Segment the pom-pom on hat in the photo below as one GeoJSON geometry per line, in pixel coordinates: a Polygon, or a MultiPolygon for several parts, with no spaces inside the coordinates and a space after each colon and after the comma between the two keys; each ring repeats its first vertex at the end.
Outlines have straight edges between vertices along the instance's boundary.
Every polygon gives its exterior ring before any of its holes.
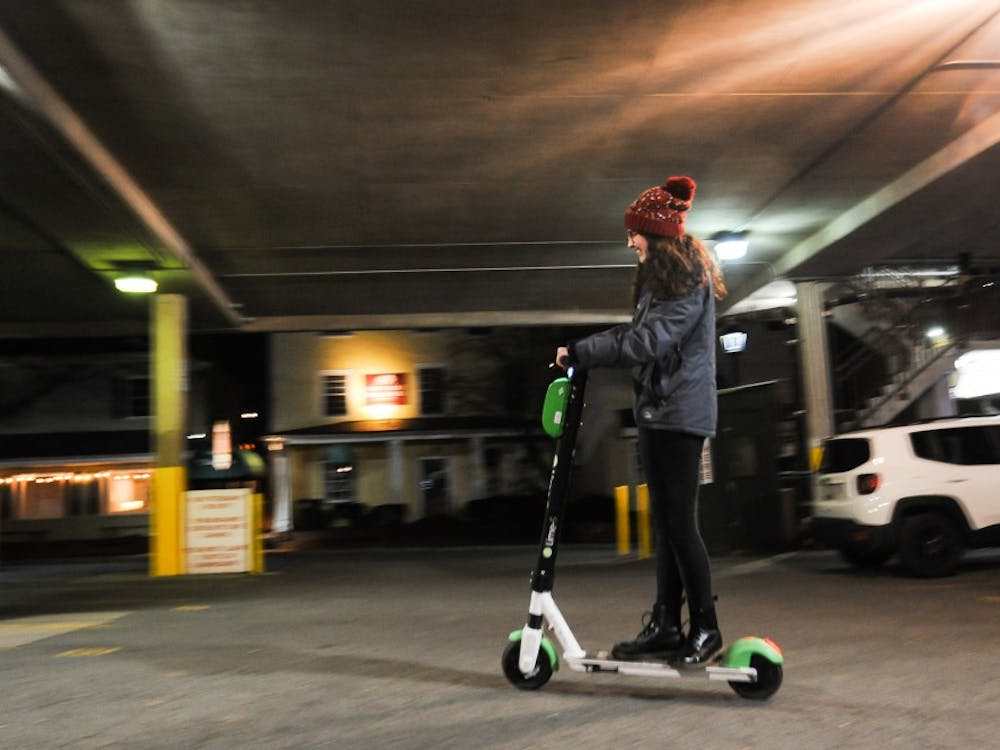
{"type": "Polygon", "coordinates": [[[626,210],[624,218],[625,228],[645,234],[678,237],[685,235],[684,223],[687,212],[691,207],[696,190],[696,182],[688,176],[674,176],[668,178],[663,185],[650,188],[642,193],[626,210]]]}

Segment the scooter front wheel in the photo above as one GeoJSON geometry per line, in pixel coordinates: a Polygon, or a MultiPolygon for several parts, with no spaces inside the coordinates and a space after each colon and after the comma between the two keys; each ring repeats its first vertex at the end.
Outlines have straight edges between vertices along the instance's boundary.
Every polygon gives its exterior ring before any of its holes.
{"type": "Polygon", "coordinates": [[[503,652],[502,659],[502,665],[505,676],[512,685],[522,690],[536,690],[548,682],[552,675],[553,671],[549,658],[544,649],[539,649],[539,653],[533,670],[527,674],[522,673],[519,667],[520,647],[520,640],[508,643],[503,652]]]}
{"type": "Polygon", "coordinates": [[[729,682],[732,689],[741,697],[753,700],[766,700],[776,693],[781,685],[783,677],[783,669],[781,664],[777,664],[759,654],[754,654],[750,659],[750,664],[757,672],[757,681],[752,683],[740,682],[729,682]]]}

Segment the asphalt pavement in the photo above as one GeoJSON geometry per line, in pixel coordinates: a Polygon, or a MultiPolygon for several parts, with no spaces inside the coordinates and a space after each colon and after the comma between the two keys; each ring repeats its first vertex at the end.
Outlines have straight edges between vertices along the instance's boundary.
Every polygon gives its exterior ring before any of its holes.
{"type": "MultiPolygon", "coordinates": [[[[783,688],[766,703],[743,700],[724,683],[693,677],[676,680],[581,674],[562,668],[537,692],[516,691],[503,677],[499,660],[509,632],[525,622],[534,549],[528,547],[314,550],[271,552],[265,574],[150,579],[145,556],[0,563],[0,748],[399,748],[403,749],[652,748],[799,750],[814,748],[996,748],[996,708],[1000,703],[1000,554],[980,554],[949,579],[924,580],[905,577],[893,564],[876,573],[856,573],[828,552],[798,551],[771,557],[729,557],[714,560],[720,619],[727,640],[743,634],[768,635],[782,646],[786,658],[783,688]]],[[[595,650],[637,633],[652,590],[652,562],[617,557],[610,546],[569,546],[561,554],[554,595],[582,645],[595,650]]]]}

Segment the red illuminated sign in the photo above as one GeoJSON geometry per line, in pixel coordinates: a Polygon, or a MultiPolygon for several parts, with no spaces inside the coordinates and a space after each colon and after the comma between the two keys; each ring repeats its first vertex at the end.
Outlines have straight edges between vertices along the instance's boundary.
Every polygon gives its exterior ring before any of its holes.
{"type": "Polygon", "coordinates": [[[400,373],[366,374],[366,405],[403,405],[407,403],[406,384],[406,373],[400,373]]]}

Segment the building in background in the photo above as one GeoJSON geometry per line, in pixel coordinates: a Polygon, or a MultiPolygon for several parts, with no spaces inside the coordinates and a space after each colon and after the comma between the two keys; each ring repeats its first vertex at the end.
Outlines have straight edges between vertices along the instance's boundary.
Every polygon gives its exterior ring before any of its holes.
{"type": "MultiPolygon", "coordinates": [[[[7,549],[16,544],[40,546],[48,542],[109,540],[147,537],[154,460],[150,441],[151,409],[148,341],[141,339],[81,339],[69,341],[6,341],[0,348],[0,541],[7,549]]],[[[192,436],[209,433],[213,420],[231,419],[235,426],[235,451],[253,450],[253,427],[238,417],[251,413],[243,402],[264,404],[266,388],[266,357],[263,337],[228,337],[225,341],[191,339],[188,366],[188,422],[192,436]]],[[[203,485],[213,479],[197,466],[199,440],[192,439],[189,475],[203,485]]]]}
{"type": "MultiPolygon", "coordinates": [[[[189,483],[192,488],[247,483],[264,492],[266,528],[277,532],[328,525],[332,519],[365,519],[393,523],[439,517],[457,518],[486,507],[538,521],[537,499],[544,498],[555,444],[540,430],[539,413],[546,385],[558,372],[548,367],[554,348],[594,329],[538,326],[522,328],[313,332],[191,337],[189,365],[189,483]],[[230,424],[234,457],[248,459],[221,473],[213,464],[211,428],[222,419],[230,424]],[[251,455],[256,449],[266,457],[266,468],[251,455]]],[[[0,528],[4,544],[146,536],[154,460],[150,444],[149,355],[145,339],[127,341],[4,342],[0,349],[0,528]]],[[[759,318],[759,314],[720,322],[720,334],[740,325],[746,348],[735,354],[719,348],[720,434],[709,446],[715,485],[702,494],[706,534],[720,550],[790,541],[809,494],[798,487],[805,465],[793,317],[759,318]],[[748,519],[771,518],[765,528],[748,519]]],[[[584,425],[576,452],[570,503],[594,501],[569,510],[569,521],[611,516],[614,487],[642,482],[630,412],[631,384],[627,370],[601,369],[590,374],[584,425]]],[[[962,413],[996,412],[996,355],[979,342],[959,363],[949,384],[962,413]]],[[[930,398],[914,392],[915,404],[898,419],[920,419],[915,410],[930,398]]]]}
{"type": "Polygon", "coordinates": [[[460,514],[472,500],[501,496],[531,496],[546,487],[552,446],[543,437],[537,415],[542,392],[550,375],[542,349],[552,350],[551,339],[521,330],[434,329],[327,333],[274,333],[271,344],[272,434],[267,437],[276,531],[290,530],[295,515],[307,526],[319,524],[324,518],[364,513],[387,522],[460,514]]]}

